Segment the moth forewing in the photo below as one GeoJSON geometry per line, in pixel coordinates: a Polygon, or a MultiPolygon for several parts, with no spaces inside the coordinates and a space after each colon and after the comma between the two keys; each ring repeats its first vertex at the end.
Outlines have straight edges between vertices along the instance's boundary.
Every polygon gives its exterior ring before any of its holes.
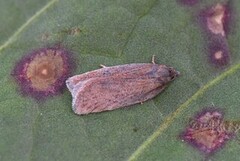
{"type": "Polygon", "coordinates": [[[80,114],[84,114],[103,111],[116,109],[122,107],[128,106],[134,104],[143,102],[154,97],[164,89],[165,85],[161,82],[156,81],[156,79],[148,79],[148,82],[144,79],[137,79],[139,80],[128,78],[123,78],[121,79],[117,78],[108,77],[104,78],[99,78],[95,79],[93,78],[86,82],[82,88],[78,92],[75,98],[75,102],[74,107],[75,113],[80,114]]]}
{"type": "Polygon", "coordinates": [[[140,77],[138,76],[145,77],[154,76],[157,72],[160,69],[165,70],[172,69],[164,65],[155,64],[147,63],[139,63],[137,64],[130,64],[115,66],[110,67],[106,67],[88,72],[78,75],[73,76],[69,78],[66,80],[66,84],[69,90],[71,91],[79,82],[87,80],[93,78],[112,77],[112,76],[123,77],[135,78],[140,77]]]}

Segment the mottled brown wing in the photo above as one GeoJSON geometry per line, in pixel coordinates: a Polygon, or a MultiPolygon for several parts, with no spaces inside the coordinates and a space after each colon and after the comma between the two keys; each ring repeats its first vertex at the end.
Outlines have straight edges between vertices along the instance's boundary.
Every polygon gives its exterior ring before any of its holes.
{"type": "Polygon", "coordinates": [[[75,92],[73,95],[73,110],[78,114],[86,114],[95,112],[99,112],[107,110],[111,110],[130,105],[137,103],[143,102],[155,96],[164,89],[165,86],[162,83],[155,79],[139,79],[125,78],[108,77],[104,78],[93,78],[86,81],[81,82],[74,88],[75,92]]]}
{"type": "MultiPolygon", "coordinates": [[[[160,66],[156,64],[146,63],[138,63],[136,64],[129,64],[114,66],[110,67],[106,67],[88,72],[82,74],[76,75],[67,79],[66,84],[69,90],[72,91],[74,88],[79,82],[87,80],[92,78],[107,77],[114,76],[118,75],[120,77],[125,76],[134,78],[135,77],[142,77],[146,75],[146,73],[150,72],[154,69],[156,69],[160,66]]],[[[167,67],[163,65],[161,65],[164,67],[167,67]]]]}

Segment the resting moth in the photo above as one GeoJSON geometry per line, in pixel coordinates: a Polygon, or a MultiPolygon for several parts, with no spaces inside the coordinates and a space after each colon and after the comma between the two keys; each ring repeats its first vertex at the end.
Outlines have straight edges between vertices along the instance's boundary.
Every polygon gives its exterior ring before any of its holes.
{"type": "Polygon", "coordinates": [[[168,66],[164,65],[155,64],[153,55],[152,63],[139,63],[120,65],[109,67],[102,66],[103,68],[95,70],[71,77],[66,80],[66,84],[73,97],[72,106],[74,112],[79,115],[104,111],[117,109],[118,108],[127,106],[132,105],[137,103],[141,103],[154,97],[162,91],[164,90],[167,85],[177,77],[180,73],[173,68],[168,66]]]}

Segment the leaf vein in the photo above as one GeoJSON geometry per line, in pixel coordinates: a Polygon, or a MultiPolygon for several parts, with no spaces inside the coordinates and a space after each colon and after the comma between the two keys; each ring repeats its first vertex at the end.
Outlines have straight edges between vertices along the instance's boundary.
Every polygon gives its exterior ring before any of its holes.
{"type": "Polygon", "coordinates": [[[52,0],[49,2],[42,8],[38,11],[23,24],[11,37],[0,46],[0,52],[7,47],[16,40],[16,39],[21,32],[27,27],[38,17],[51,6],[56,2],[59,0],[52,0]]]}

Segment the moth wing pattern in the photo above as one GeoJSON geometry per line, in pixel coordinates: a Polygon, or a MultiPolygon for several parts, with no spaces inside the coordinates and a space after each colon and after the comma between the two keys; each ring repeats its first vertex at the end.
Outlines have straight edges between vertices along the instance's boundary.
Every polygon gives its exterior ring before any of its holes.
{"type": "Polygon", "coordinates": [[[93,78],[79,83],[74,87],[78,92],[73,94],[73,109],[75,113],[80,114],[86,114],[90,113],[116,109],[121,107],[143,102],[155,96],[162,91],[165,87],[164,83],[153,78],[149,78],[146,82],[146,79],[119,78],[111,77],[93,78]]]}
{"type": "MultiPolygon", "coordinates": [[[[129,64],[116,66],[108,67],[103,68],[95,70],[85,73],[71,77],[66,81],[66,84],[69,90],[72,91],[79,82],[87,80],[93,78],[117,76],[119,76],[119,77],[127,75],[128,77],[132,77],[132,78],[140,75],[145,76],[143,75],[152,71],[153,70],[155,70],[160,66],[156,64],[146,63],[137,63],[135,64],[129,64]]],[[[164,67],[166,67],[163,65],[159,65],[164,67]]]]}

